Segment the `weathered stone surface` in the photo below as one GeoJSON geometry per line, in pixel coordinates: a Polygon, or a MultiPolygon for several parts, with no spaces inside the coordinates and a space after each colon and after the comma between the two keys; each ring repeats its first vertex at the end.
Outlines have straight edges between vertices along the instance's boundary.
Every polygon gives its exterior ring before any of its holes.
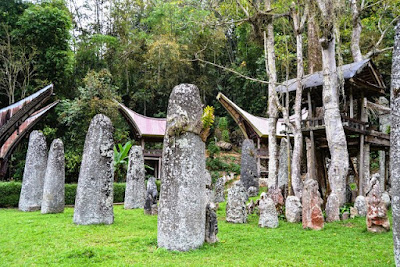
{"type": "Polygon", "coordinates": [[[247,210],[248,214],[253,214],[257,205],[256,204],[252,199],[247,205],[247,210]]]}
{"type": "Polygon", "coordinates": [[[388,193],[388,191],[387,193],[386,191],[382,193],[382,200],[385,204],[386,208],[389,209],[391,205],[391,199],[388,193]]]}
{"type": "Polygon", "coordinates": [[[326,207],[326,221],[328,222],[339,221],[340,219],[339,214],[340,216],[340,205],[338,196],[334,193],[332,191],[327,200],[326,207]]]}
{"type": "Polygon", "coordinates": [[[347,211],[343,213],[342,216],[342,220],[345,221],[343,220],[348,220],[350,216],[350,213],[347,211]]]}
{"type": "Polygon", "coordinates": [[[124,203],[124,208],[127,209],[143,208],[145,203],[146,198],[145,175],[144,159],[142,150],[141,146],[132,146],[130,150],[129,157],[128,168],[126,182],[125,198],[124,203]]]}
{"type": "Polygon", "coordinates": [[[226,208],[226,221],[234,223],[246,223],[247,219],[246,201],[248,200],[247,192],[245,188],[242,184],[241,181],[237,181],[228,191],[228,196],[226,208]]]}
{"type": "Polygon", "coordinates": [[[380,189],[380,184],[378,179],[373,178],[370,183],[371,183],[371,188],[366,199],[367,207],[367,215],[366,219],[367,229],[370,232],[384,232],[390,230],[390,223],[387,215],[387,211],[386,206],[381,196],[382,196],[380,189]]]}
{"type": "Polygon", "coordinates": [[[350,218],[352,218],[352,219],[360,215],[358,215],[358,210],[354,207],[350,207],[350,218]]]}
{"type": "Polygon", "coordinates": [[[359,216],[366,216],[367,212],[367,210],[366,201],[364,196],[358,196],[355,201],[354,206],[357,210],[358,217],[359,216]]]}
{"type": "Polygon", "coordinates": [[[157,215],[158,213],[157,199],[158,195],[157,187],[156,182],[155,183],[156,179],[155,177],[150,177],[147,182],[147,186],[146,199],[144,207],[144,213],[148,215],[157,215]]]}
{"type": "Polygon", "coordinates": [[[225,177],[221,177],[217,179],[215,186],[215,199],[214,199],[216,203],[223,202],[225,201],[225,192],[224,194],[225,186],[225,181],[226,181],[225,177]]]}
{"type": "Polygon", "coordinates": [[[308,228],[316,230],[321,230],[324,226],[324,219],[321,208],[323,201],[320,196],[318,189],[318,182],[312,179],[307,179],[304,184],[302,202],[302,222],[303,228],[308,228]]]}
{"type": "Polygon", "coordinates": [[[202,106],[198,88],[190,84],[182,84],[175,87],[171,93],[168,106],[166,135],[164,137],[160,200],[158,220],[158,246],[171,250],[185,251],[197,248],[203,244],[205,237],[206,207],[206,183],[204,174],[205,170],[205,145],[200,136],[202,128],[202,106]]]}
{"type": "Polygon", "coordinates": [[[65,201],[65,162],[64,149],[63,142],[59,139],[55,139],[51,145],[47,163],[44,186],[43,191],[43,197],[41,209],[41,214],[52,213],[59,213],[64,211],[65,201]]]}
{"type": "Polygon", "coordinates": [[[113,182],[114,178],[113,165],[113,128],[111,120],[103,114],[98,114],[92,120],[86,137],[80,172],[78,182],[75,204],[74,216],[73,220],[75,224],[83,225],[96,224],[112,224],[114,220],[113,209],[113,182]]]}
{"type": "Polygon", "coordinates": [[[348,203],[352,203],[352,191],[350,185],[347,184],[346,187],[346,198],[345,202],[348,203]]]}
{"type": "Polygon", "coordinates": [[[252,190],[252,196],[257,196],[258,194],[259,187],[257,167],[256,151],[253,140],[249,139],[245,139],[242,144],[241,165],[241,175],[240,180],[247,191],[251,187],[255,187],[256,191],[252,190]]]}
{"type": "Polygon", "coordinates": [[[212,184],[212,178],[210,173],[207,169],[205,172],[206,190],[206,204],[213,202],[214,204],[215,200],[215,192],[213,191],[212,184]]]}
{"type": "Polygon", "coordinates": [[[217,146],[223,150],[228,151],[230,151],[232,148],[232,144],[224,141],[218,141],[216,144],[217,146]]]}
{"type": "Polygon", "coordinates": [[[208,243],[214,243],[218,242],[217,233],[218,235],[218,224],[216,210],[217,209],[214,203],[210,202],[211,203],[208,203],[206,207],[206,211],[205,240],[208,243]]]}
{"type": "Polygon", "coordinates": [[[278,209],[284,205],[284,199],[280,188],[270,187],[272,188],[269,188],[267,193],[267,197],[271,198],[274,202],[276,206],[278,209]]]}
{"type": "Polygon", "coordinates": [[[279,155],[279,159],[278,178],[278,187],[281,188],[288,185],[288,155],[287,144],[287,140],[286,138],[282,138],[280,144],[279,155]]]}
{"type": "Polygon", "coordinates": [[[277,228],[279,224],[278,218],[278,214],[276,210],[274,201],[270,198],[269,198],[265,192],[263,192],[260,197],[258,207],[260,212],[259,223],[258,223],[260,227],[275,228],[277,228]]]}
{"type": "Polygon", "coordinates": [[[23,177],[22,185],[19,202],[19,210],[24,211],[35,211],[40,209],[42,201],[43,195],[43,188],[46,170],[47,162],[47,148],[46,141],[44,136],[41,132],[37,131],[33,131],[30,135],[23,177]]]}
{"type": "Polygon", "coordinates": [[[249,196],[257,196],[258,194],[258,190],[259,192],[258,188],[257,188],[253,186],[252,186],[250,187],[249,187],[247,191],[249,196]]]}
{"type": "Polygon", "coordinates": [[[302,206],[299,198],[295,196],[288,196],[286,200],[285,210],[285,214],[287,221],[292,223],[296,223],[301,221],[301,218],[302,206]]]}

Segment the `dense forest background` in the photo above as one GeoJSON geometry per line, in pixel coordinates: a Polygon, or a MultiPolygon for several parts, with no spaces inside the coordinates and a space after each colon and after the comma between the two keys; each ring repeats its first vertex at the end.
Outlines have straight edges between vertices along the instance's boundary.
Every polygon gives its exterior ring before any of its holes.
{"type": "MultiPolygon", "coordinates": [[[[126,143],[129,139],[129,127],[117,111],[114,99],[121,101],[134,110],[147,116],[162,117],[166,116],[168,98],[172,88],[180,83],[193,83],[199,87],[204,104],[214,106],[217,118],[227,116],[231,142],[240,140],[240,133],[227,113],[215,98],[218,92],[222,92],[244,109],[255,115],[266,116],[268,94],[267,85],[238,76],[231,71],[261,80],[268,80],[265,70],[264,49],[254,25],[246,22],[242,7],[251,7],[257,1],[239,0],[194,0],[176,1],[154,0],[58,0],[39,1],[3,0],[0,4],[0,107],[4,107],[36,91],[49,83],[54,83],[56,97],[62,101],[36,128],[43,130],[49,142],[58,136],[65,142],[67,182],[77,182],[85,135],[90,121],[96,113],[104,113],[112,119],[115,127],[115,143],[126,143]],[[209,62],[229,69],[224,69],[204,62],[209,62]]],[[[386,84],[390,85],[391,49],[394,34],[393,21],[400,13],[400,0],[365,0],[361,18],[362,29],[360,46],[363,54],[372,51],[373,60],[384,77],[386,84]]],[[[296,76],[296,46],[292,23],[287,15],[274,20],[276,59],[279,83],[296,76]]],[[[350,48],[352,29],[351,0],[338,0],[341,12],[337,14],[339,43],[337,50],[339,65],[353,62],[350,48]]],[[[25,139],[16,150],[10,161],[10,179],[21,180],[27,143],[25,139]]],[[[307,71],[310,59],[316,61],[320,67],[319,45],[309,37],[311,28],[307,28],[304,33],[304,62],[307,71]]],[[[280,0],[273,3],[273,11],[283,15],[288,12],[292,1],[280,0]]],[[[301,0],[295,2],[296,8],[302,8],[301,0]]],[[[315,16],[311,7],[310,16],[315,16]]],[[[314,30],[320,29],[316,24],[314,30]]]]}

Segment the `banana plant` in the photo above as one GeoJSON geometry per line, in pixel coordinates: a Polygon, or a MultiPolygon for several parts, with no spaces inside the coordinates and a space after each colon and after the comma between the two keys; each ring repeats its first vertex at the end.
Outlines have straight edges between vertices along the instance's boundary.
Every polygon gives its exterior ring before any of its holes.
{"type": "Polygon", "coordinates": [[[114,144],[114,172],[116,169],[119,165],[126,166],[129,153],[131,146],[132,148],[132,143],[133,142],[129,141],[122,146],[122,144],[118,144],[118,148],[114,144]]]}

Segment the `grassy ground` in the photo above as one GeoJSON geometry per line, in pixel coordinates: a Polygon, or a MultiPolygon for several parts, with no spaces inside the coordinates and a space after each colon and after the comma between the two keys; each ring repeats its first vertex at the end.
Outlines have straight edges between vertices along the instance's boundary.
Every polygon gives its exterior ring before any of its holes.
{"type": "Polygon", "coordinates": [[[278,229],[258,228],[258,216],[250,215],[248,224],[236,225],[224,222],[225,204],[221,203],[218,213],[219,223],[219,243],[212,245],[206,244],[197,250],[184,253],[172,252],[157,248],[157,218],[143,215],[143,210],[124,210],[122,206],[115,206],[115,221],[114,225],[77,226],[72,223],[73,209],[68,207],[64,214],[42,215],[38,212],[25,213],[12,209],[0,209],[0,266],[19,265],[54,265],[77,266],[102,265],[112,266],[131,265],[174,266],[180,265],[199,266],[367,266],[394,266],[392,232],[380,234],[367,233],[364,217],[342,222],[326,224],[323,231],[302,230],[301,224],[291,224],[281,221],[278,229]]]}

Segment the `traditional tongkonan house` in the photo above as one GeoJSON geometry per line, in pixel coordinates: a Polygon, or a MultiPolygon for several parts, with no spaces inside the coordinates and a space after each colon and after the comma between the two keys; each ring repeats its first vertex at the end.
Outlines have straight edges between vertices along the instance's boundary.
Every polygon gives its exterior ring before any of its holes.
{"type": "Polygon", "coordinates": [[[40,109],[40,107],[53,95],[53,86],[52,84],[29,96],[7,107],[0,109],[0,177],[4,177],[6,175],[8,163],[8,159],[16,147],[23,138],[23,137],[27,135],[35,124],[48,112],[55,106],[58,104],[58,101],[52,103],[40,109]]]}
{"type": "MultiPolygon", "coordinates": [[[[354,175],[356,184],[364,184],[364,179],[369,179],[370,151],[378,150],[387,157],[390,146],[389,127],[383,130],[381,118],[387,116],[390,111],[388,107],[383,105],[385,93],[385,86],[382,77],[370,58],[362,61],[344,65],[338,68],[338,74],[344,79],[344,84],[340,99],[340,110],[344,129],[346,134],[351,168],[350,174],[354,175]],[[364,164],[357,164],[357,162],[364,162],[364,164]]],[[[329,156],[329,150],[326,137],[322,99],[323,73],[317,72],[306,76],[302,81],[303,85],[302,118],[302,128],[303,136],[311,139],[311,147],[309,152],[312,156],[308,166],[314,168],[314,172],[318,178],[319,184],[324,195],[328,188],[326,161],[329,156]]],[[[267,159],[268,135],[267,118],[258,117],[248,113],[240,108],[221,93],[216,97],[237,123],[246,138],[254,139],[257,143],[259,150],[258,160],[267,159]]],[[[289,93],[293,99],[297,87],[296,79],[292,79],[277,87],[277,91],[282,94],[289,93]]],[[[277,126],[277,138],[284,136],[285,126],[281,118],[277,126]]],[[[385,170],[381,171],[385,174],[385,182],[388,183],[387,170],[387,164],[381,164],[385,170]]],[[[364,190],[358,186],[359,190],[364,190]]],[[[261,167],[261,176],[263,171],[261,167]]],[[[381,161],[385,160],[384,156],[381,161]]]]}
{"type": "Polygon", "coordinates": [[[161,175],[162,151],[162,145],[166,128],[166,118],[158,118],[148,117],[135,112],[119,102],[119,109],[121,113],[127,121],[131,129],[131,137],[140,143],[143,149],[143,153],[145,161],[145,164],[153,168],[154,170],[154,176],[159,179],[161,175]]]}

